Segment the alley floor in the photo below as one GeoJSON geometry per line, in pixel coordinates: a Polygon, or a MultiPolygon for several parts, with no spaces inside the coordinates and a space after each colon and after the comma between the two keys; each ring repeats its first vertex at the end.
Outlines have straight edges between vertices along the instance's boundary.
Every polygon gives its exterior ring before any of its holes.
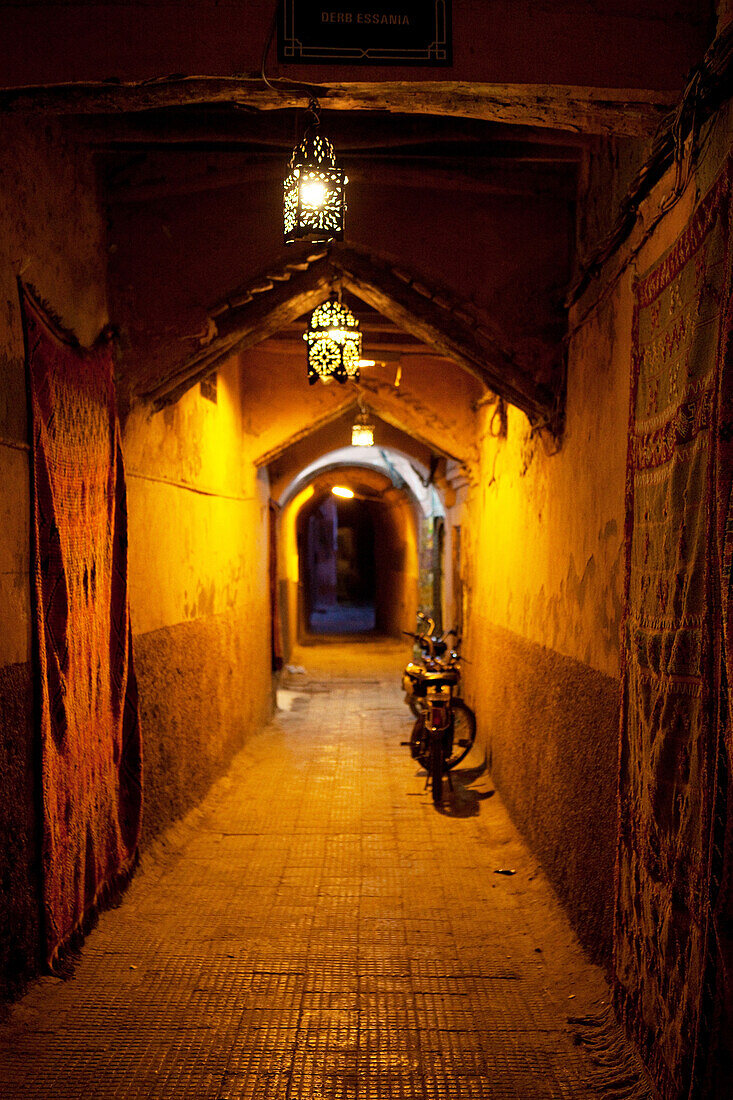
{"type": "MultiPolygon", "coordinates": [[[[408,653],[392,642],[305,647],[293,659],[306,670],[289,673],[275,720],[252,740],[203,803],[147,853],[121,906],[103,915],[87,942],[71,979],[40,978],[0,1024],[0,1096],[4,1098],[179,1097],[254,1100],[521,1100],[631,1095],[628,1072],[594,1059],[575,1018],[603,1019],[609,992],[600,972],[586,963],[545,878],[508,818],[475,750],[438,812],[406,747],[412,720],[399,692],[399,670],[408,653]]],[[[626,1058],[619,1034],[609,1044],[626,1058]]],[[[645,1095],[638,1081],[632,1095],[645,1095]]]]}

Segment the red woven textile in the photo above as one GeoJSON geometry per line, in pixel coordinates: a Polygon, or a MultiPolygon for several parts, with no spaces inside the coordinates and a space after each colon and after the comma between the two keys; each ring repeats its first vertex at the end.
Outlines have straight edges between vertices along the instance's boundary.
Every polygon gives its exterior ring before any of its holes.
{"type": "Polygon", "coordinates": [[[127,592],[127,526],[125,482],[115,405],[112,354],[109,340],[102,336],[91,349],[84,349],[57,327],[26,289],[22,292],[32,433],[33,539],[33,574],[40,729],[43,903],[46,959],[50,966],[101,903],[118,890],[135,865],[141,817],[141,744],[127,592]]]}
{"type": "Polygon", "coordinates": [[[721,625],[721,599],[726,612],[730,582],[730,487],[733,468],[733,403],[726,394],[730,386],[731,294],[731,167],[729,163],[672,249],[636,286],[626,505],[626,585],[623,636],[619,827],[615,945],[616,1003],[631,1033],[638,1040],[664,1100],[699,1094],[714,1053],[719,1003],[725,992],[720,953],[723,909],[728,888],[731,829],[726,802],[725,742],[729,729],[725,659],[731,657],[721,625]]]}

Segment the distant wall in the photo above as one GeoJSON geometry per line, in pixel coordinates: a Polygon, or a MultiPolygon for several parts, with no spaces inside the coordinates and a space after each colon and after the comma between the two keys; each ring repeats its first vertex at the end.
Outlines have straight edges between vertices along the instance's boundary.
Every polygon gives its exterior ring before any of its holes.
{"type": "MultiPolygon", "coordinates": [[[[417,607],[418,558],[415,506],[403,491],[394,489],[383,475],[369,472],[362,468],[359,473],[374,494],[382,493],[381,499],[367,502],[374,529],[375,581],[375,624],[378,632],[399,637],[401,631],[414,629],[417,607]]],[[[307,583],[307,572],[299,558],[298,532],[323,498],[323,487],[329,476],[317,475],[314,482],[309,483],[284,505],[280,518],[279,533],[278,575],[281,596],[280,611],[286,661],[298,639],[302,639],[306,625],[303,621],[306,602],[304,587],[307,583]]],[[[344,480],[349,483],[348,473],[344,480]]]]}
{"type": "Polygon", "coordinates": [[[417,522],[414,508],[402,493],[388,491],[384,504],[373,509],[375,532],[375,558],[377,583],[376,616],[377,629],[390,636],[401,637],[401,631],[415,629],[418,598],[417,522]]]}
{"type": "Polygon", "coordinates": [[[132,412],[123,432],[127,471],[130,545],[130,596],[144,744],[145,796],[142,843],[148,842],[171,820],[195,804],[249,736],[269,716],[271,701],[267,516],[268,492],[266,474],[257,474],[247,456],[247,442],[242,429],[238,364],[234,361],[219,373],[216,404],[204,397],[197,385],[174,406],[156,415],[142,408],[132,412]]]}
{"type": "Polygon", "coordinates": [[[21,988],[24,978],[39,966],[38,832],[34,808],[36,777],[31,663],[30,556],[30,481],[23,337],[16,278],[20,272],[84,344],[92,341],[106,322],[104,227],[97,203],[96,182],[91,156],[66,139],[62,127],[27,123],[5,118],[0,129],[2,184],[0,188],[0,486],[0,792],[0,998],[21,988]]]}

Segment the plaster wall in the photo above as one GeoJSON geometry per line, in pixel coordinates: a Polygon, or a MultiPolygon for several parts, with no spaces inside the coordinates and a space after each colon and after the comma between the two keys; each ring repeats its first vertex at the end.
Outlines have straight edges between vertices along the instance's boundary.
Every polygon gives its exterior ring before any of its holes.
{"type": "Polygon", "coordinates": [[[30,481],[23,336],[16,277],[21,273],[83,343],[91,343],[106,322],[104,228],[97,202],[95,172],[90,156],[67,138],[62,127],[27,123],[5,117],[0,124],[0,426],[0,724],[0,996],[16,991],[39,962],[37,834],[34,805],[36,759],[33,736],[33,704],[31,664],[30,549],[30,481]]]}
{"type": "Polygon", "coordinates": [[[619,638],[622,592],[623,521],[631,301],[611,305],[576,335],[571,348],[568,378],[567,427],[560,453],[549,456],[521,413],[509,408],[504,435],[491,406],[483,410],[478,481],[470,492],[463,524],[467,617],[465,693],[475,709],[491,772],[515,818],[544,864],[574,920],[582,940],[595,957],[608,961],[611,949],[615,821],[619,638]]]}
{"type": "MultiPolygon", "coordinates": [[[[481,410],[479,465],[463,521],[468,618],[466,690],[475,708],[494,779],[566,905],[583,943],[596,958],[609,962],[612,942],[613,870],[615,855],[620,625],[623,589],[623,530],[634,276],[647,270],[674,241],[690,219],[697,187],[702,193],[711,182],[726,141],[707,141],[703,165],[685,195],[645,241],[645,227],[652,224],[673,181],[666,177],[644,208],[638,228],[624,249],[610,261],[600,280],[571,313],[568,355],[566,429],[558,452],[549,454],[522,414],[509,407],[505,428],[500,415],[488,405],[481,410]]],[[[603,203],[603,182],[599,179],[588,201],[603,203]]]]}
{"type": "Polygon", "coordinates": [[[250,734],[268,716],[271,699],[267,523],[268,485],[266,473],[257,473],[247,449],[251,442],[242,432],[239,364],[233,359],[218,376],[216,405],[205,398],[197,385],[174,406],[156,415],[141,407],[132,412],[123,431],[127,466],[130,549],[130,596],[145,745],[145,801],[143,843],[197,801],[250,734]]]}
{"type": "Polygon", "coordinates": [[[393,490],[387,493],[384,505],[374,507],[375,557],[377,584],[376,611],[376,625],[378,630],[390,636],[401,637],[401,630],[415,630],[418,590],[417,509],[409,504],[404,494],[393,490]]]}
{"type": "MultiPolygon", "coordinates": [[[[646,0],[643,6],[628,0],[609,0],[591,5],[579,0],[462,0],[453,10],[454,59],[452,67],[369,67],[369,80],[453,80],[540,84],[544,83],[629,88],[675,88],[706,43],[713,8],[710,0],[646,0]]],[[[151,80],[165,73],[207,74],[221,76],[258,72],[271,18],[271,5],[230,0],[192,0],[184,6],[171,4],[171,0],[81,0],[43,5],[43,20],[36,9],[42,5],[4,0],[0,7],[5,34],[3,61],[7,85],[96,80],[115,76],[121,80],[151,80]]],[[[355,80],[353,65],[277,65],[276,49],[269,51],[268,73],[312,83],[355,80]]]]}
{"type": "MultiPolygon", "coordinates": [[[[252,438],[252,450],[258,462],[270,466],[274,496],[279,496],[283,488],[283,469],[298,471],[310,462],[310,455],[322,445],[322,452],[350,443],[356,396],[353,387],[334,385],[308,385],[305,348],[282,347],[275,338],[239,354],[243,430],[252,438]]],[[[475,458],[474,438],[476,422],[475,405],[482,393],[480,382],[427,349],[419,353],[405,354],[400,361],[402,369],[399,385],[395,385],[396,368],[394,363],[381,363],[362,369],[360,384],[362,397],[368,409],[383,419],[377,439],[380,445],[401,447],[429,464],[430,446],[449,451],[462,461],[475,458]]],[[[302,329],[308,324],[304,317],[302,329]]]]}
{"type": "MultiPolygon", "coordinates": [[[[130,584],[145,755],[145,841],[194,802],[269,709],[269,609],[267,605],[266,477],[257,475],[243,436],[237,367],[221,378],[217,406],[204,401],[197,388],[174,409],[154,419],[139,409],[129,417],[124,431],[130,514],[130,584]]],[[[0,475],[0,830],[0,997],[16,992],[39,965],[38,823],[35,810],[37,783],[31,660],[30,549],[30,490],[23,336],[16,279],[20,273],[83,344],[91,344],[107,320],[107,232],[98,201],[96,168],[88,151],[76,145],[62,125],[37,125],[4,118],[0,138],[0,475]]]]}

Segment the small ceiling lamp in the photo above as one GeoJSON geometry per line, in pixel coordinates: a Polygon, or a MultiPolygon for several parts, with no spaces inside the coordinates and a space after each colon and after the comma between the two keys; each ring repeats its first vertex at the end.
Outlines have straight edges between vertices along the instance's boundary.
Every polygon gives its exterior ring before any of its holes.
{"type": "Polygon", "coordinates": [[[320,131],[320,107],[316,99],[311,99],[309,109],[312,119],[301,142],[293,151],[289,165],[289,172],[284,183],[284,239],[287,245],[303,240],[316,244],[343,239],[346,207],[345,190],[348,179],[337,165],[332,144],[320,131]]]}
{"type": "Polygon", "coordinates": [[[355,494],[351,489],[343,486],[334,486],[332,489],[332,494],[344,499],[352,499],[355,494]]]}
{"type": "Polygon", "coordinates": [[[370,447],[374,446],[374,425],[370,420],[369,414],[360,401],[359,404],[359,412],[356,417],[352,429],[352,446],[359,447],[370,447]]]}
{"type": "Polygon", "coordinates": [[[359,377],[359,365],[362,349],[362,335],[359,329],[359,322],[347,306],[342,303],[337,296],[333,296],[316,308],[311,316],[308,328],[303,337],[308,346],[308,384],[313,384],[319,379],[327,384],[333,379],[342,384],[348,380],[357,381],[359,377]]]}

